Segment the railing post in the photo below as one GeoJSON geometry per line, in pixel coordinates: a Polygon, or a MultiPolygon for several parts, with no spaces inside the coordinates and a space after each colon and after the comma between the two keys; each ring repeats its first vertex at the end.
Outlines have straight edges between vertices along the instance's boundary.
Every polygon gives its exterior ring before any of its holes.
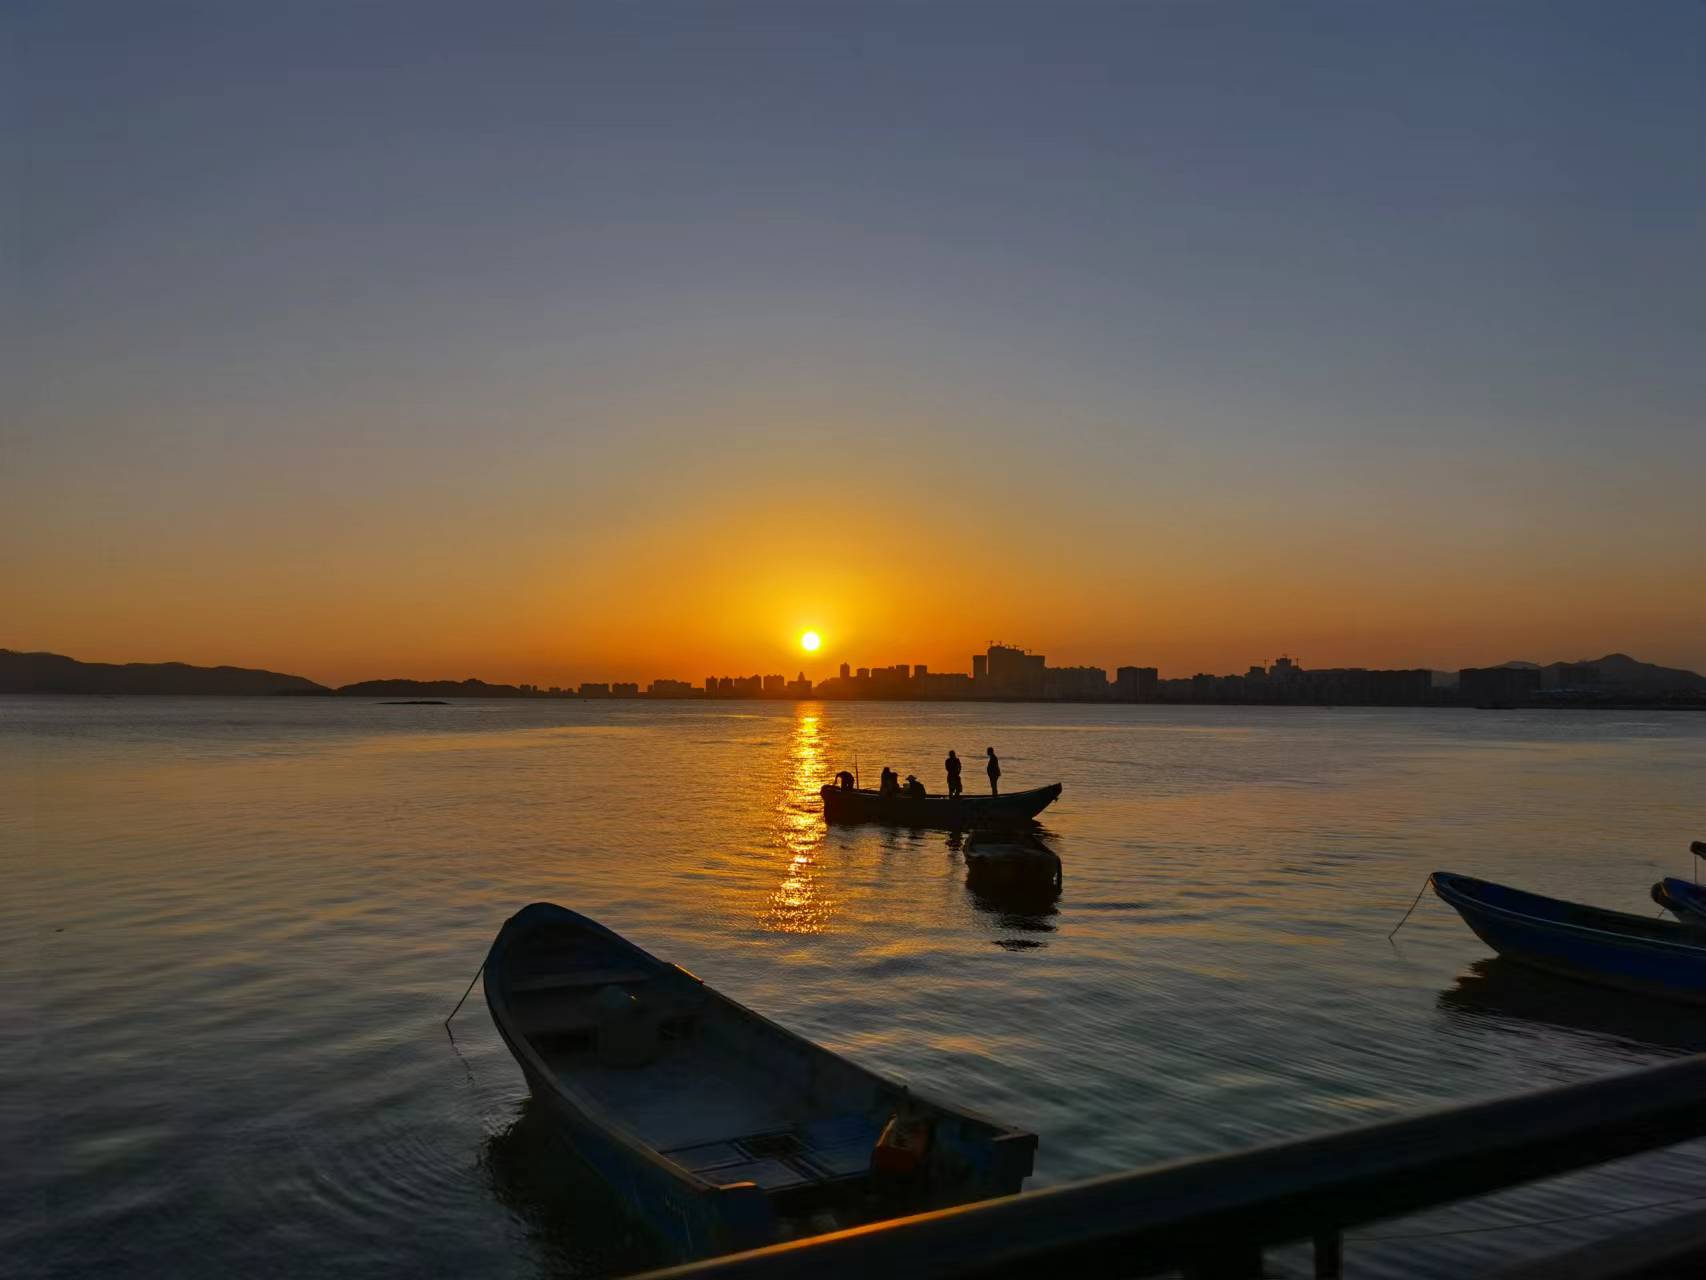
{"type": "Polygon", "coordinates": [[[1314,1275],[1317,1280],[1339,1280],[1342,1275],[1342,1236],[1336,1229],[1316,1234],[1313,1241],[1314,1253],[1314,1275]]]}

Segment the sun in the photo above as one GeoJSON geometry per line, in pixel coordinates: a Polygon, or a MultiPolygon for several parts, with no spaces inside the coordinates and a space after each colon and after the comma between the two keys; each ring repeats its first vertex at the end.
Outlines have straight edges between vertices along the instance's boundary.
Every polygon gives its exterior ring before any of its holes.
{"type": "Polygon", "coordinates": [[[801,647],[809,652],[814,652],[819,649],[821,642],[820,636],[814,631],[807,631],[800,638],[801,647]]]}

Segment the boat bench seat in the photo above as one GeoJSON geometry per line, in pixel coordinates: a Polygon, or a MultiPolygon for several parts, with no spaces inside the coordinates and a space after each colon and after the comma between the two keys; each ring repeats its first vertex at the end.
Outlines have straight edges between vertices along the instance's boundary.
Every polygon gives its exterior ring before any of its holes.
{"type": "Polygon", "coordinates": [[[712,1183],[723,1186],[750,1181],[767,1191],[781,1191],[813,1183],[863,1175],[869,1170],[871,1151],[881,1128],[862,1113],[855,1112],[806,1122],[787,1130],[767,1132],[663,1151],[667,1158],[712,1183]]]}
{"type": "Polygon", "coordinates": [[[652,975],[644,969],[589,968],[559,973],[534,975],[513,980],[509,985],[512,991],[527,992],[610,985],[626,985],[648,981],[652,975]]]}
{"type": "MultiPolygon", "coordinates": [[[[599,1020],[590,1003],[554,1000],[544,993],[571,989],[581,984],[563,984],[559,986],[522,987],[521,991],[542,995],[541,999],[520,1001],[511,1016],[524,1035],[547,1038],[559,1049],[592,1048],[599,1020]]],[[[643,999],[640,1007],[643,1014],[655,1020],[660,1034],[664,1039],[678,1039],[690,1034],[703,1007],[703,1000],[667,998],[662,1000],[643,999]]]]}

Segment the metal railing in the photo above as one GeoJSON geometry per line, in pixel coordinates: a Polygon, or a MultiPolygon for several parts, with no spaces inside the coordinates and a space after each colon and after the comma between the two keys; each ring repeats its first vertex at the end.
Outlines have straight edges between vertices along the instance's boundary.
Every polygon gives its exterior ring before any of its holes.
{"type": "Polygon", "coordinates": [[[1057,1276],[1134,1277],[1181,1269],[1192,1276],[1259,1276],[1263,1249],[1313,1240],[1317,1277],[1338,1277],[1343,1230],[1706,1136],[1706,1053],[1638,1072],[1217,1156],[1193,1159],[869,1225],[650,1273],[651,1279],[754,1280],[805,1276],[813,1280],[889,1280],[1057,1276]]]}

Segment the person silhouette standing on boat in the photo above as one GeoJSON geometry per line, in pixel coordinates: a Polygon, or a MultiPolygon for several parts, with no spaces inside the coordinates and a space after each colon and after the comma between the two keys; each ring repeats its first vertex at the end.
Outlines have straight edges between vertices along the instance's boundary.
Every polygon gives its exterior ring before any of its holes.
{"type": "Polygon", "coordinates": [[[989,746],[986,750],[987,760],[986,771],[989,779],[992,795],[999,795],[998,781],[1001,774],[1000,762],[993,748],[989,746]]]}
{"type": "Polygon", "coordinates": [[[885,765],[880,775],[879,794],[885,796],[897,795],[899,791],[899,775],[885,765]]]}
{"type": "Polygon", "coordinates": [[[956,797],[960,795],[963,789],[961,780],[962,764],[954,750],[950,749],[944,764],[947,777],[947,789],[950,797],[956,797]]]}

